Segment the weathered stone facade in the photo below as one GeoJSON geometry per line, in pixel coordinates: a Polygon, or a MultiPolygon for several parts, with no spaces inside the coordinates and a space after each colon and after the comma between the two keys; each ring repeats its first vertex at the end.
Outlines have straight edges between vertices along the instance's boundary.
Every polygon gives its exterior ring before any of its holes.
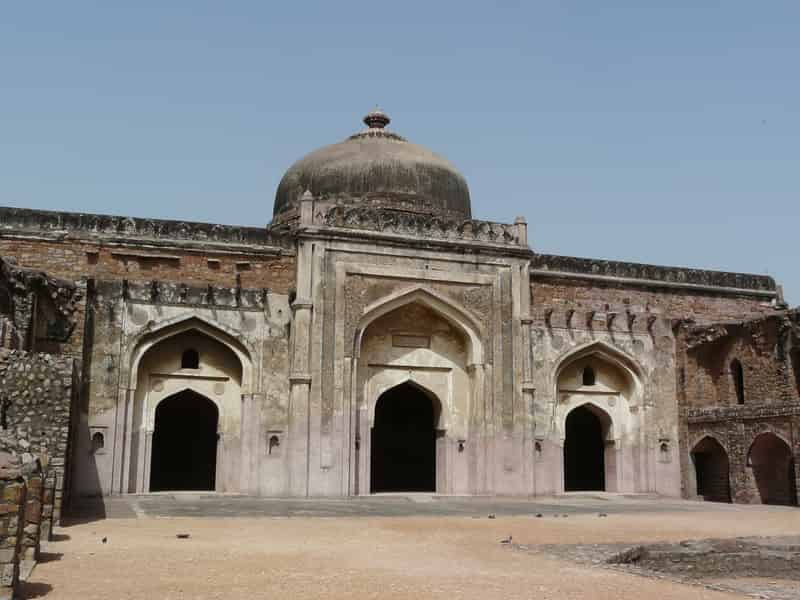
{"type": "MultiPolygon", "coordinates": [[[[280,187],[273,223],[264,229],[0,208],[0,253],[18,261],[9,269],[47,269],[43,281],[65,326],[31,327],[23,282],[7,306],[3,337],[16,352],[47,350],[56,356],[24,355],[34,379],[9,415],[30,411],[27,397],[65,428],[56,445],[19,435],[53,462],[68,448],[68,490],[75,496],[145,492],[163,489],[201,489],[275,496],[344,496],[407,488],[453,494],[552,494],[575,488],[696,496],[696,436],[712,432],[728,453],[731,473],[749,461],[763,474],[776,461],[796,465],[799,353],[778,286],[770,277],[544,255],[530,249],[525,219],[508,224],[472,219],[465,181],[449,164],[385,131],[386,115],[370,113],[367,130],[295,164],[280,187]],[[732,432],[773,431],[792,448],[788,459],[769,444],[754,454],[733,449],[732,432]],[[728,381],[717,372],[734,352],[745,367],[746,395],[760,400],[731,407],[728,381]],[[36,383],[47,359],[55,371],[46,387],[36,383]],[[74,360],[75,382],[64,374],[74,360]]],[[[722,469],[718,473],[715,498],[731,488],[734,501],[792,501],[785,491],[757,496],[758,483],[728,486],[722,469]]]]}

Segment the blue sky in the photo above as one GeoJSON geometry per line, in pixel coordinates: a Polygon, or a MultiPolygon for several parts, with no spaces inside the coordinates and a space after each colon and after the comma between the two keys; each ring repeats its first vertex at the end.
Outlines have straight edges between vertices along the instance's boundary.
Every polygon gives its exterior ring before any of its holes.
{"type": "Polygon", "coordinates": [[[360,118],[377,103],[393,117],[393,130],[448,157],[467,176],[477,217],[508,221],[521,214],[528,219],[532,246],[542,252],[771,274],[784,284],[788,301],[800,304],[800,218],[800,3],[793,1],[468,2],[338,2],[190,1],[87,2],[7,2],[0,18],[0,205],[256,225],[270,221],[274,189],[291,162],[316,147],[342,139],[361,127],[360,118]]]}

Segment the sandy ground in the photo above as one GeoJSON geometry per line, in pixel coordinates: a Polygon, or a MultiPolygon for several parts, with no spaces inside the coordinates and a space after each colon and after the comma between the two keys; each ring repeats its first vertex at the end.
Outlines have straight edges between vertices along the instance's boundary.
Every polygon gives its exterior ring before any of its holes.
{"type": "Polygon", "coordinates": [[[661,513],[599,516],[466,518],[462,517],[296,518],[166,518],[110,519],[59,529],[59,541],[49,543],[44,559],[23,589],[24,598],[101,600],[136,598],[220,598],[231,599],[282,598],[286,600],[306,598],[457,599],[674,599],[722,599],[742,596],[571,563],[514,551],[498,542],[510,534],[520,544],[637,542],[745,535],[785,535],[800,532],[800,511],[782,511],[661,513]],[[176,533],[190,533],[190,539],[176,539],[176,533]]]}

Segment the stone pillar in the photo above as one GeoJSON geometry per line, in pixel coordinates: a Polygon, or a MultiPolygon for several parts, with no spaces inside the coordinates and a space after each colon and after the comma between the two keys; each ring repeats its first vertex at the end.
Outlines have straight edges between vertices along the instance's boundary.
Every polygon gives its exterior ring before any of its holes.
{"type": "Polygon", "coordinates": [[[42,507],[40,533],[40,539],[47,541],[51,541],[52,537],[53,521],[53,514],[55,498],[56,477],[52,470],[48,470],[43,480],[42,497],[41,501],[42,507]]]}
{"type": "Polygon", "coordinates": [[[24,518],[26,499],[26,484],[22,477],[21,462],[18,458],[3,452],[0,456],[0,600],[14,600],[19,584],[20,564],[25,518],[24,518]]]}
{"type": "Polygon", "coordinates": [[[41,470],[37,468],[26,480],[27,487],[24,511],[24,521],[20,555],[23,571],[28,573],[39,559],[42,512],[42,498],[43,480],[41,470]]]}
{"type": "MultiPolygon", "coordinates": [[[[307,496],[310,464],[310,391],[312,378],[310,371],[311,328],[313,304],[311,300],[313,257],[313,245],[302,241],[298,244],[297,275],[297,296],[291,306],[293,314],[291,349],[290,384],[288,469],[289,475],[289,494],[293,496],[307,496]]],[[[310,200],[304,197],[302,207],[307,207],[310,200]]]]}

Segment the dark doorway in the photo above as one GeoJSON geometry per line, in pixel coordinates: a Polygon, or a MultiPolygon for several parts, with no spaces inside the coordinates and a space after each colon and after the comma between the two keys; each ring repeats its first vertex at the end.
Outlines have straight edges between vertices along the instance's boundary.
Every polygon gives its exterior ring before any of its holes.
{"type": "Polygon", "coordinates": [[[186,389],[162,401],[156,409],[155,430],[153,434],[150,485],[150,491],[176,491],[185,490],[198,491],[215,490],[218,411],[215,404],[203,396],[186,389]]]}
{"type": "Polygon", "coordinates": [[[752,469],[754,479],[760,499],[763,504],[788,505],[797,505],[797,497],[794,462],[791,450],[787,443],[772,433],[766,433],[758,436],[755,440],[750,450],[748,464],[752,469]]]}
{"type": "Polygon", "coordinates": [[[695,446],[691,454],[696,473],[697,494],[707,501],[724,502],[731,502],[729,475],[729,460],[726,452],[719,442],[713,438],[705,437],[695,446]]]}
{"type": "Polygon", "coordinates": [[[436,439],[434,402],[422,390],[411,384],[405,383],[386,391],[378,400],[375,410],[375,418],[371,440],[371,492],[410,491],[434,492],[436,483],[436,439]]]}
{"type": "Polygon", "coordinates": [[[605,455],[604,431],[603,422],[588,408],[583,406],[575,409],[566,417],[566,436],[564,448],[565,491],[605,491],[605,455]]]}

